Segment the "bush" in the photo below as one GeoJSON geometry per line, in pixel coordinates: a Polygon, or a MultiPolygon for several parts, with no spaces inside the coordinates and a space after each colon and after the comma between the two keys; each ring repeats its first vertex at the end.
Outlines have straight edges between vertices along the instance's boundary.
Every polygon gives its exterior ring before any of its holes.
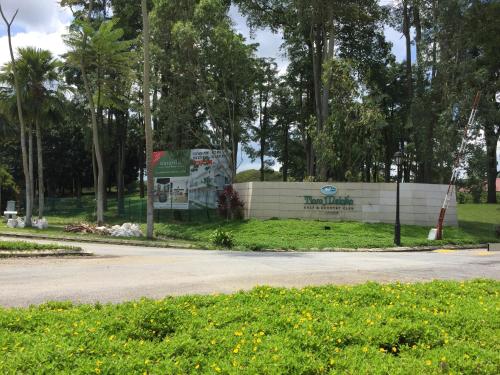
{"type": "Polygon", "coordinates": [[[234,240],[233,236],[231,232],[225,231],[221,228],[217,228],[210,236],[210,240],[214,245],[219,246],[226,248],[232,248],[234,244],[234,240]]]}
{"type": "Polygon", "coordinates": [[[238,193],[233,189],[232,185],[229,185],[224,188],[223,192],[219,194],[218,201],[218,205],[217,209],[220,216],[229,219],[238,219],[238,220],[243,218],[243,209],[244,205],[240,198],[238,193]]]}

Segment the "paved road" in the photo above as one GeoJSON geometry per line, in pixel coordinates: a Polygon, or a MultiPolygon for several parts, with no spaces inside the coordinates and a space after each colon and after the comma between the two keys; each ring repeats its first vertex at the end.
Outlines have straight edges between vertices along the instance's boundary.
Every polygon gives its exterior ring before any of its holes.
{"type": "Polygon", "coordinates": [[[292,286],[320,285],[330,283],[347,284],[364,282],[370,280],[385,282],[398,280],[405,281],[418,281],[440,279],[500,278],[500,252],[488,252],[484,250],[464,250],[448,252],[373,253],[262,253],[224,252],[109,245],[87,243],[77,245],[94,253],[96,257],[0,259],[0,306],[23,306],[42,303],[51,300],[71,300],[77,302],[116,302],[143,297],[160,298],[165,296],[193,293],[223,293],[252,288],[257,285],[292,286]]]}

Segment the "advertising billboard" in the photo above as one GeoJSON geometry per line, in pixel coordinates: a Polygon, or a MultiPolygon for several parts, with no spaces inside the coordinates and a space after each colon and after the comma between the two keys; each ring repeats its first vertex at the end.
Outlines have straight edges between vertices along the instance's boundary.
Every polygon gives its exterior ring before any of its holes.
{"type": "Polygon", "coordinates": [[[198,149],[191,150],[163,151],[155,152],[153,156],[154,182],[154,209],[176,209],[180,210],[193,209],[216,208],[218,196],[225,186],[231,184],[231,174],[227,156],[222,150],[198,149]]]}

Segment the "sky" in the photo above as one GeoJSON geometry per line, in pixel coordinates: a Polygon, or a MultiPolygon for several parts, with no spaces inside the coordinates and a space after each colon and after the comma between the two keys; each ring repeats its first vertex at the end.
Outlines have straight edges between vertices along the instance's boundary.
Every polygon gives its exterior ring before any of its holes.
{"type": "MultiPolygon", "coordinates": [[[[12,43],[15,50],[20,47],[33,46],[49,50],[57,57],[67,51],[61,36],[66,32],[72,18],[69,10],[60,7],[57,0],[1,0],[2,8],[9,21],[17,8],[19,10],[12,28],[12,43]]],[[[285,72],[288,63],[285,52],[280,49],[283,42],[282,35],[273,33],[269,30],[258,30],[251,35],[245,19],[233,5],[230,10],[230,15],[233,20],[235,29],[245,37],[249,43],[259,43],[257,53],[259,57],[268,57],[276,59],[280,72],[285,72]]],[[[385,33],[388,40],[393,44],[392,51],[398,60],[403,60],[405,52],[405,42],[401,34],[392,28],[386,27],[385,33]]],[[[0,66],[10,60],[6,27],[2,22],[0,26],[0,66]]],[[[240,171],[252,168],[258,169],[260,165],[249,160],[247,156],[243,154],[239,164],[240,171]]],[[[379,0],[380,4],[387,5],[393,3],[393,0],[379,0]]]]}

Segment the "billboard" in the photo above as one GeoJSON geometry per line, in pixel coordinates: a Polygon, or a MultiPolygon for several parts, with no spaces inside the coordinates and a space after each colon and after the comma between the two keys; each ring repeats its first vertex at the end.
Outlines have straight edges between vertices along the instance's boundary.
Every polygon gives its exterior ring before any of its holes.
{"type": "Polygon", "coordinates": [[[154,187],[154,209],[176,209],[180,210],[210,208],[216,208],[218,196],[225,186],[231,184],[231,174],[227,156],[222,150],[198,149],[191,150],[161,151],[153,153],[154,187]]]}

